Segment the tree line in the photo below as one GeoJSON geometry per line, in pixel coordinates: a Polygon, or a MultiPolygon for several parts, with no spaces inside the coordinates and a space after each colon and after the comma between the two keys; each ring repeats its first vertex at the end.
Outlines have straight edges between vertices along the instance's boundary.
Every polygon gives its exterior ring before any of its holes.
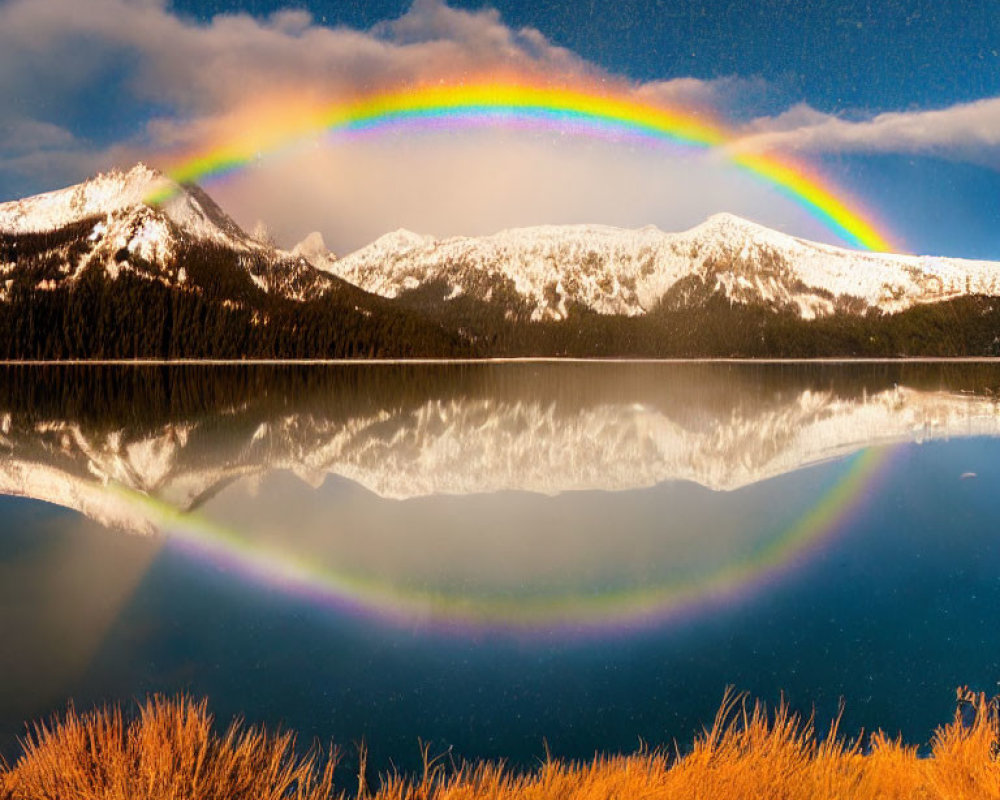
{"type": "Polygon", "coordinates": [[[106,273],[103,253],[74,279],[66,280],[71,268],[98,246],[87,236],[96,221],[91,218],[51,233],[0,235],[0,290],[0,358],[9,360],[122,359],[257,359],[568,356],[573,357],[759,357],[782,358],[940,356],[1000,356],[1000,298],[967,296],[891,314],[837,302],[835,314],[804,321],[794,308],[736,303],[694,280],[680,283],[654,308],[642,317],[605,316],[580,307],[570,307],[565,320],[531,321],[531,308],[509,279],[490,276],[491,303],[464,294],[448,301],[445,284],[427,284],[390,301],[308,267],[274,260],[266,253],[238,253],[223,246],[180,239],[174,267],[185,269],[187,279],[180,284],[160,266],[127,251],[112,255],[125,268],[113,279],[106,273]],[[317,287],[304,302],[262,289],[250,274],[317,287]]]}
{"type": "MultiPolygon", "coordinates": [[[[37,235],[0,237],[0,263],[15,264],[8,272],[4,301],[0,303],[0,358],[11,360],[120,359],[162,358],[253,359],[410,357],[465,354],[468,349],[460,338],[424,316],[340,282],[331,283],[322,294],[302,302],[261,290],[240,260],[240,255],[225,247],[201,243],[183,245],[176,262],[188,275],[183,285],[164,279],[164,269],[127,252],[114,256],[130,268],[111,279],[99,258],[73,280],[66,280],[66,266],[87,253],[78,230],[73,236],[60,232],[58,236],[37,235]],[[55,289],[38,285],[51,278],[56,281],[55,289]]],[[[259,271],[271,268],[271,264],[257,264],[259,271]]]]}

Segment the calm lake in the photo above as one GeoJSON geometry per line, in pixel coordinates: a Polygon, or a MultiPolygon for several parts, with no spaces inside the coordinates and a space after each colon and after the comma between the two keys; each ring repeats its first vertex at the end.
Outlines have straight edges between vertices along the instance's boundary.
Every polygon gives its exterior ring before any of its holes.
{"type": "Polygon", "coordinates": [[[1000,660],[1000,366],[968,364],[690,364],[513,364],[436,366],[3,368],[0,375],[0,750],[10,757],[26,721],[76,706],[182,692],[207,697],[220,720],[240,715],[345,746],[367,741],[373,769],[410,768],[419,762],[418,738],[462,758],[501,758],[529,767],[546,752],[575,759],[649,743],[684,746],[713,717],[728,684],[773,703],[783,691],[795,708],[827,721],[845,698],[844,732],[882,728],[919,744],[951,716],[959,683],[996,693],[1000,660]]]}

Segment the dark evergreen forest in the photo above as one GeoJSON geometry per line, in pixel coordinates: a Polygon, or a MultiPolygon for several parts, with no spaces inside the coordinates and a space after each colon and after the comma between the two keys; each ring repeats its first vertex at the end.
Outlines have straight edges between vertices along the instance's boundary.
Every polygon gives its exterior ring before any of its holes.
{"type": "MultiPolygon", "coordinates": [[[[101,267],[88,267],[76,280],[66,281],[62,265],[76,262],[87,249],[82,233],[94,225],[91,220],[49,235],[0,236],[0,263],[13,261],[17,267],[10,275],[6,302],[0,303],[0,359],[73,359],[200,358],[211,359],[407,357],[468,354],[469,350],[460,338],[416,312],[395,305],[330,276],[321,276],[322,293],[302,303],[261,289],[233,251],[200,243],[183,247],[177,259],[188,275],[184,288],[159,279],[162,269],[123,251],[115,257],[132,268],[111,279],[101,267]],[[38,283],[49,279],[57,282],[56,288],[40,289],[38,283]]],[[[258,271],[283,269],[283,265],[260,264],[258,271]]]]}
{"type": "Polygon", "coordinates": [[[482,303],[463,295],[446,301],[447,286],[426,285],[395,300],[377,297],[328,274],[255,255],[252,259],[204,242],[182,244],[176,258],[187,274],[183,287],[165,277],[163,269],[124,250],[113,257],[128,268],[112,279],[99,261],[69,281],[65,264],[76,263],[94,247],[86,237],[95,220],[84,221],[47,234],[0,235],[0,264],[6,264],[0,308],[0,358],[9,360],[120,359],[260,359],[561,356],[566,357],[736,357],[804,358],[831,357],[1000,356],[1000,298],[972,296],[912,308],[894,315],[843,306],[836,314],[810,321],[802,320],[794,309],[740,304],[693,284],[678,287],[644,317],[606,317],[581,308],[571,308],[566,320],[531,322],[530,310],[508,281],[492,286],[492,303],[482,303]],[[311,286],[305,302],[262,289],[250,272],[286,286],[311,286]]]}
{"type": "Polygon", "coordinates": [[[665,301],[642,317],[603,316],[581,308],[571,309],[565,321],[529,322],[527,308],[515,304],[502,308],[461,298],[446,303],[432,303],[424,296],[403,295],[400,302],[435,319],[445,327],[473,336],[480,354],[499,356],[528,356],[694,358],[699,357],[782,358],[858,357],[862,358],[1000,356],[1000,297],[969,296],[934,304],[917,306],[895,315],[873,310],[860,314],[845,310],[813,320],[803,320],[794,309],[736,304],[721,294],[712,294],[689,306],[665,301]]]}

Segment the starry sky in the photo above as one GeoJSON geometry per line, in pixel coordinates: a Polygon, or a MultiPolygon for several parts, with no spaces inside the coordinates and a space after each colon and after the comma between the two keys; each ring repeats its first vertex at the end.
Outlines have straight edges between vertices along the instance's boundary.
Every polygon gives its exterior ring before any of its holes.
{"type": "MultiPolygon", "coordinates": [[[[519,64],[621,82],[643,98],[704,109],[780,151],[805,159],[872,214],[904,251],[1000,259],[1000,11],[995,0],[942,3],[931,0],[514,0],[369,0],[365,2],[292,2],[288,0],[0,0],[0,201],[63,186],[109,167],[156,160],[165,152],[218,140],[221,121],[274,88],[306,86],[332,100],[345,91],[370,90],[419,78],[450,77],[519,64]]],[[[413,142],[392,139],[351,152],[321,152],[272,164],[206,188],[245,226],[263,221],[284,245],[318,229],[336,251],[351,249],[390,229],[406,227],[437,234],[483,234],[509,225],[601,221],[633,227],[651,223],[668,230],[686,227],[716,210],[730,210],[797,234],[837,242],[783,198],[732,175],[702,170],[675,157],[586,142],[570,143],[479,132],[413,142]]]]}
{"type": "MultiPolygon", "coordinates": [[[[784,92],[786,101],[803,100],[825,111],[903,110],[947,105],[1000,94],[1000,10],[994,0],[968,0],[963,3],[820,0],[805,3],[787,0],[497,0],[491,4],[511,27],[533,26],[554,42],[611,71],[644,81],[678,77],[717,78],[732,76],[759,76],[784,92]]],[[[364,2],[316,2],[290,4],[307,9],[323,24],[366,28],[382,20],[401,16],[410,7],[410,0],[368,0],[364,2]]],[[[216,14],[242,12],[265,16],[290,5],[282,0],[225,0],[218,2],[179,0],[172,5],[178,12],[206,21],[216,14]]],[[[450,0],[451,7],[475,10],[486,5],[479,0],[450,0]]]]}

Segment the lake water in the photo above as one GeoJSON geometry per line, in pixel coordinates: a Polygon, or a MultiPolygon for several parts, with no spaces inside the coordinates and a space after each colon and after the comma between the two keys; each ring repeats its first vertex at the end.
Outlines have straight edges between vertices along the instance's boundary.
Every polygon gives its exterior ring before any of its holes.
{"type": "Polygon", "coordinates": [[[437,752],[530,765],[545,753],[574,758],[651,743],[684,745],[712,717],[728,684],[773,702],[784,692],[795,708],[827,720],[845,698],[844,731],[883,728],[918,744],[950,716],[959,683],[996,692],[1000,664],[1000,366],[899,363],[847,365],[633,364],[532,364],[443,366],[6,368],[0,374],[0,752],[11,755],[24,722],[65,708],[181,691],[209,698],[217,715],[292,727],[308,741],[368,742],[374,769],[417,764],[419,736],[437,752]]]}

